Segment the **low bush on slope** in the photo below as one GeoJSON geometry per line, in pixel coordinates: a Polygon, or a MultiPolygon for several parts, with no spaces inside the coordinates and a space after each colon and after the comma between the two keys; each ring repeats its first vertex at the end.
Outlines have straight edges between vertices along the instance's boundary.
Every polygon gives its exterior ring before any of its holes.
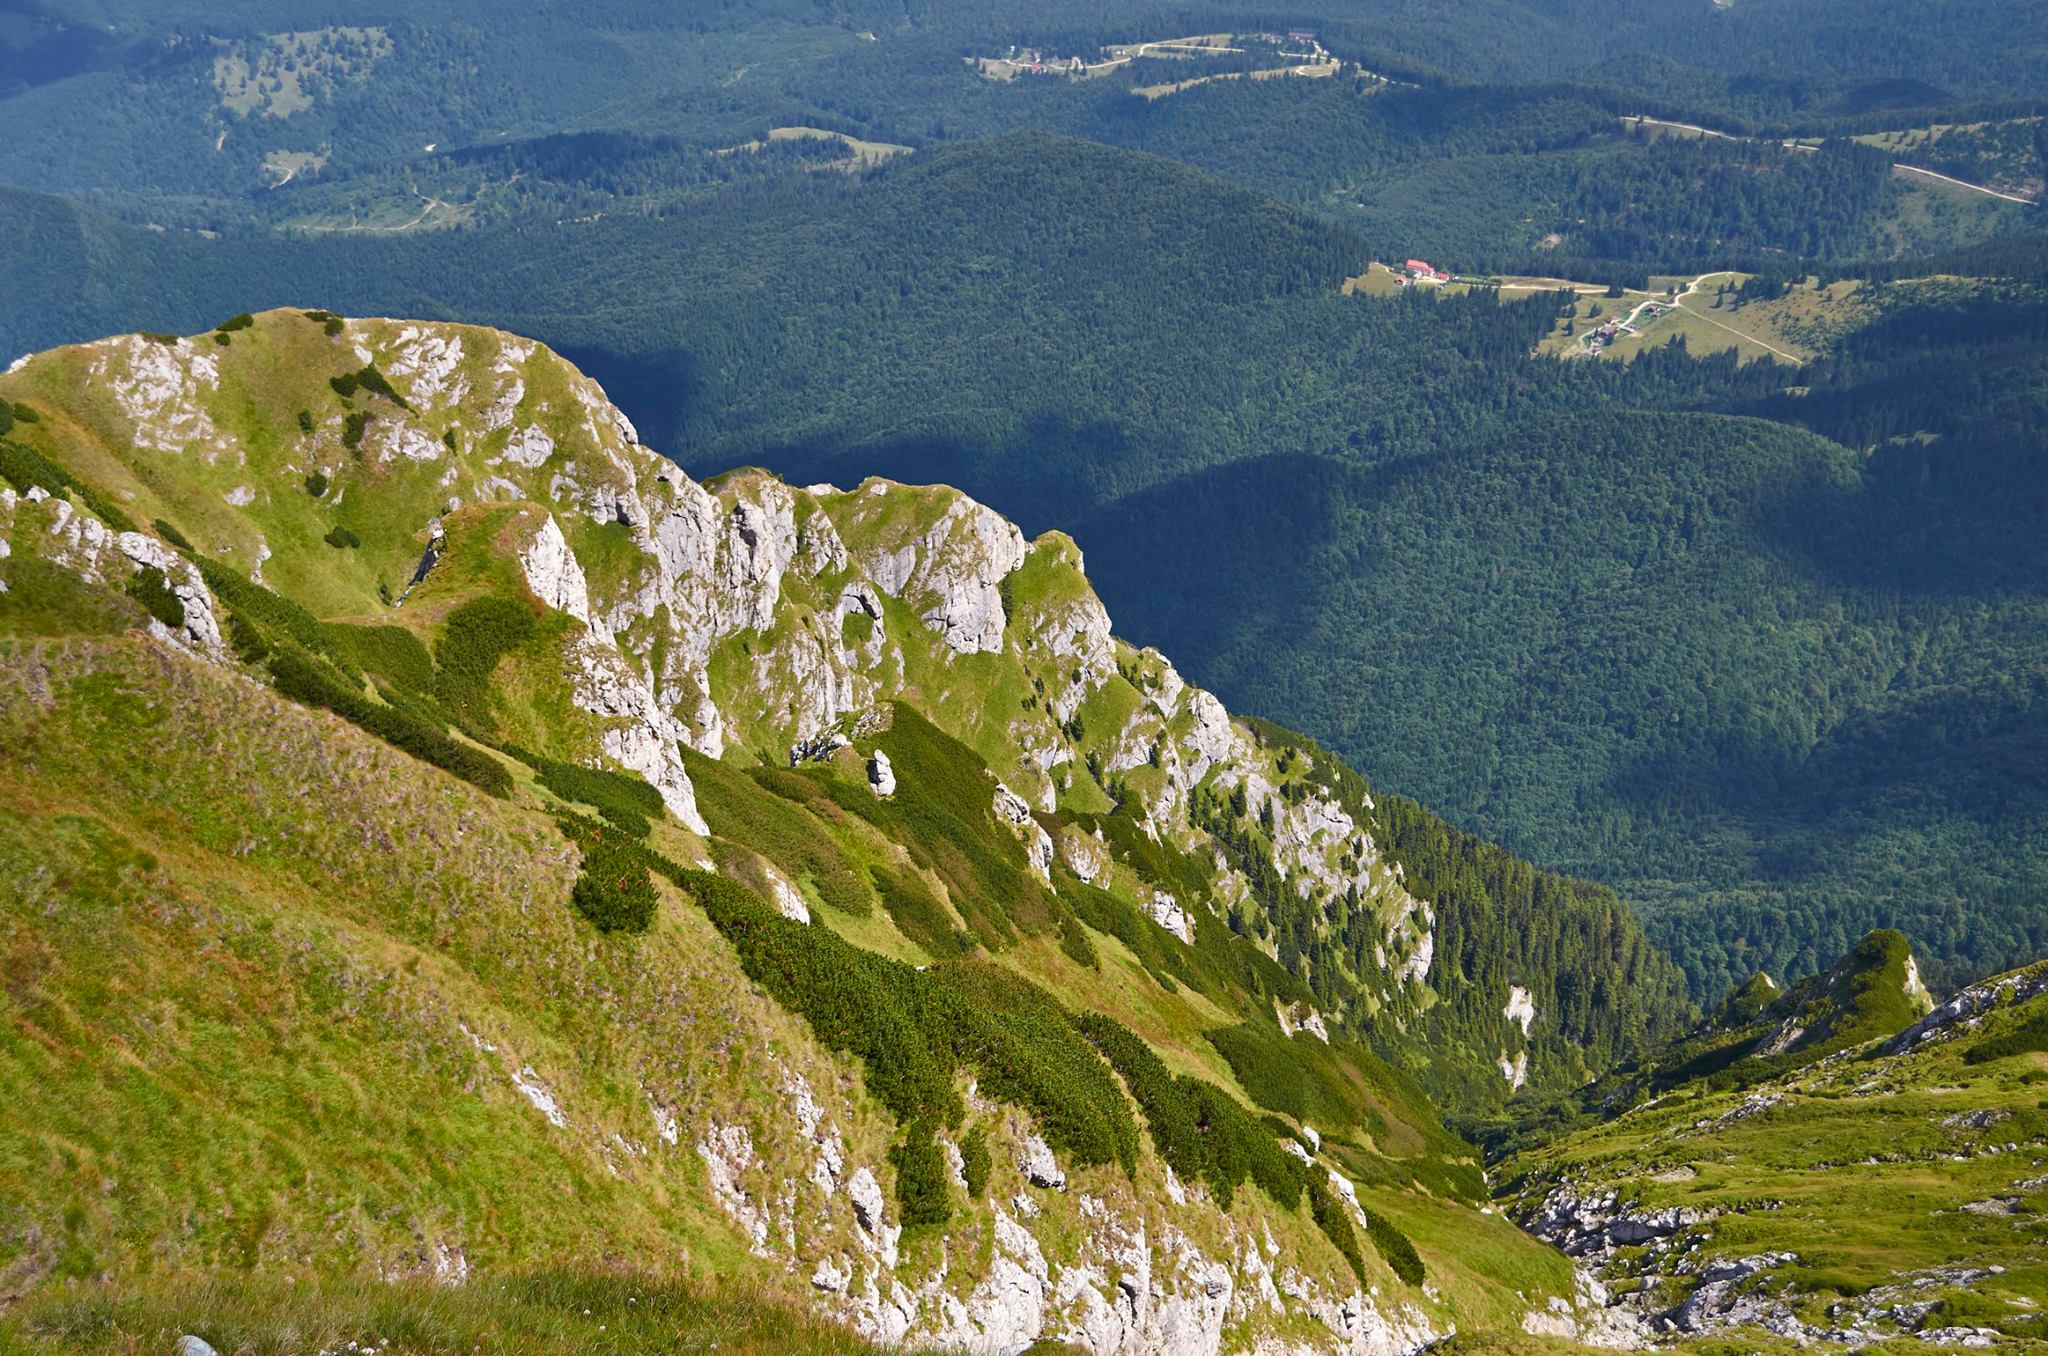
{"type": "MultiPolygon", "coordinates": [[[[849,863],[831,835],[801,804],[820,793],[815,781],[784,770],[743,770],[684,748],[683,755],[701,810],[715,833],[768,856],[799,883],[810,883],[824,902],[850,915],[865,916],[873,910],[874,891],[849,863]]],[[[947,954],[951,947],[928,948],[935,955],[947,954]]]]}
{"type": "MultiPolygon", "coordinates": [[[[1145,1115],[1149,1135],[1159,1156],[1182,1178],[1206,1183],[1227,1210],[1237,1187],[1249,1178],[1280,1204],[1293,1209],[1306,1191],[1314,1220],[1363,1281],[1367,1280],[1348,1201],[1340,1200],[1319,1169],[1288,1154],[1276,1134],[1222,1090],[1199,1079],[1171,1074],[1155,1052],[1131,1031],[1105,1014],[1078,1013],[1072,1020],[1118,1072],[1145,1115]]],[[[1423,1265],[1410,1240],[1385,1217],[1361,1208],[1372,1243],[1398,1277],[1413,1286],[1424,1279],[1423,1265]]]]}
{"type": "Polygon", "coordinates": [[[859,1056],[867,1069],[868,1087],[908,1126],[928,1119],[947,1128],[959,1126],[965,1110],[953,1083],[956,1070],[972,1070],[984,1092],[1027,1108],[1042,1127],[1048,1142],[1078,1164],[1135,1163],[1136,1127],[1110,1072],[1066,1022],[1062,1009],[1034,985],[978,961],[957,961],[923,971],[854,947],[823,928],[786,920],[740,886],[720,875],[685,872],[688,889],[738,951],[745,971],[786,1006],[806,1017],[826,1045],[859,1056]]]}
{"type": "Polygon", "coordinates": [[[495,796],[508,795],[512,786],[511,774],[491,755],[449,736],[446,731],[400,709],[371,701],[328,664],[293,647],[282,647],[270,653],[267,664],[278,691],[298,702],[328,709],[401,749],[458,776],[495,796]]]}
{"type": "Polygon", "coordinates": [[[84,484],[34,450],[14,442],[0,440],[0,476],[23,493],[36,486],[51,492],[72,496],[114,530],[125,532],[137,530],[134,522],[102,495],[84,484]]]}
{"type": "Polygon", "coordinates": [[[1280,1203],[1291,1208],[1300,1201],[1302,1183],[1296,1163],[1282,1149],[1270,1130],[1215,1086],[1186,1076],[1173,1076],[1155,1052],[1126,1027],[1102,1013],[1081,1013],[1073,1019],[1076,1027],[1116,1069],[1145,1115],[1148,1132],[1159,1156],[1183,1179],[1206,1182],[1226,1209],[1237,1189],[1248,1177],[1280,1203]]]}
{"type": "Polygon", "coordinates": [[[502,745],[501,749],[534,769],[541,784],[562,799],[592,806],[615,828],[636,838],[646,838],[651,830],[650,820],[659,820],[667,811],[659,791],[640,777],[600,768],[589,768],[552,759],[514,745],[502,745]]]}
{"type": "MultiPolygon", "coordinates": [[[[995,784],[982,760],[972,750],[934,725],[907,702],[895,702],[890,730],[876,741],[889,756],[897,774],[898,792],[884,801],[866,787],[817,768],[804,771],[822,792],[847,812],[864,819],[906,847],[916,864],[936,872],[969,928],[981,943],[997,949],[1015,942],[1019,935],[1053,935],[1060,929],[1057,902],[1031,870],[1017,836],[996,823],[991,808],[995,784]]],[[[770,787],[786,794],[792,783],[771,778],[770,787]]]]}

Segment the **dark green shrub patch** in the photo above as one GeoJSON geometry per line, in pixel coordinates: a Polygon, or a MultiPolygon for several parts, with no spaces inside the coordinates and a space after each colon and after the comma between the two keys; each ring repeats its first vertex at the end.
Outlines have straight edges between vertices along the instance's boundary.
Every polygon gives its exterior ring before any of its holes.
{"type": "Polygon", "coordinates": [[[979,958],[948,962],[929,971],[947,993],[959,1027],[952,1043],[972,1061],[985,1092],[1031,1110],[1049,1142],[1085,1164],[1117,1161],[1128,1171],[1135,1170],[1138,1131],[1117,1081],[1087,1041],[1075,1030],[1065,1009],[1040,988],[1005,969],[979,958]]]}
{"type": "Polygon", "coordinates": [[[1136,1127],[1114,1079],[1053,1000],[1028,982],[979,961],[957,961],[923,971],[851,946],[824,928],[786,920],[736,883],[710,873],[689,873],[689,884],[715,925],[734,944],[746,972],[789,1009],[805,1017],[821,1040],[864,1061],[869,1089],[906,1124],[929,1115],[940,1126],[958,1126],[963,1109],[953,1081],[957,1070],[972,1070],[985,1092],[1029,1110],[1051,1145],[1077,1164],[1135,1163],[1136,1127]]]}
{"type": "Polygon", "coordinates": [[[468,781],[494,796],[507,796],[513,784],[509,772],[490,755],[459,742],[440,729],[408,713],[371,701],[342,673],[302,649],[289,645],[272,648],[266,660],[278,692],[294,700],[328,709],[404,751],[468,781]]]}
{"type": "MultiPolygon", "coordinates": [[[[1055,907],[1058,918],[1060,948],[1066,956],[1084,969],[1095,970],[1100,969],[1100,956],[1087,930],[1073,911],[1055,896],[1055,907]]],[[[1164,986],[1173,991],[1169,981],[1164,986]]]]}
{"type": "Polygon", "coordinates": [[[969,1197],[981,1200],[986,1194],[993,1165],[985,1128],[978,1125],[968,1131],[960,1143],[963,1171],[969,1197]]]}
{"type": "Polygon", "coordinates": [[[318,470],[305,475],[304,485],[309,495],[316,499],[324,498],[329,488],[329,478],[318,470]]]}
{"type": "Polygon", "coordinates": [[[402,626],[325,623],[322,628],[329,652],[348,667],[382,678],[393,687],[430,698],[434,691],[434,667],[426,648],[414,633],[402,626]]]}
{"type": "MultiPolygon", "coordinates": [[[[1186,1180],[1207,1180],[1213,1163],[1204,1142],[1196,1108],[1183,1088],[1152,1049],[1133,1032],[1106,1015],[1087,1011],[1074,1017],[1076,1027],[1108,1061],[1123,1080],[1145,1117],[1148,1133],[1160,1158],[1186,1180]]],[[[1228,1200],[1229,1188],[1217,1183],[1219,1197],[1228,1200]]]]}
{"type": "Polygon", "coordinates": [[[391,386],[375,364],[369,364],[354,372],[331,378],[329,384],[336,393],[344,399],[352,399],[358,391],[365,391],[381,396],[402,408],[410,409],[409,405],[391,386]]]}
{"type": "Polygon", "coordinates": [[[934,1117],[927,1115],[912,1122],[907,1128],[904,1140],[890,1148],[889,1158],[897,1173],[896,1192],[905,1227],[935,1226],[945,1223],[951,1214],[949,1185],[950,1169],[936,1136],[937,1126],[934,1117]]]}
{"type": "Polygon", "coordinates": [[[850,865],[819,816],[827,810],[834,815],[840,813],[813,778],[778,768],[751,773],[685,749],[682,756],[697,791],[700,808],[716,833],[751,848],[772,861],[795,881],[810,883],[825,903],[852,916],[868,916],[874,907],[874,893],[865,876],[850,865]]]}
{"type": "Polygon", "coordinates": [[[583,863],[572,892],[572,907],[602,933],[646,933],[656,917],[658,901],[644,853],[613,830],[593,827],[589,832],[573,835],[583,850],[583,863]]]}
{"type": "Polygon", "coordinates": [[[144,565],[131,577],[126,587],[127,595],[141,603],[151,616],[168,627],[175,629],[183,626],[185,619],[185,607],[170,585],[163,571],[155,566],[144,565]]]}
{"type": "Polygon", "coordinates": [[[1975,1065],[2015,1055],[2048,1051],[2048,1008],[2044,1008],[2019,1026],[2000,1035],[1984,1039],[1965,1051],[1963,1057],[1965,1064],[1975,1065]]]}
{"type": "Polygon", "coordinates": [[[330,546],[337,549],[359,549],[362,544],[360,537],[346,526],[336,525],[322,539],[330,546]]]}
{"type": "Polygon", "coordinates": [[[1410,1285],[1418,1286],[1423,1283],[1425,1276],[1424,1264],[1407,1236],[1380,1213],[1368,1209],[1364,1211],[1366,1217],[1369,1237],[1375,1248],[1399,1278],[1410,1285]]]}
{"type": "Polygon", "coordinates": [[[873,869],[872,875],[884,908],[902,932],[936,958],[952,957],[960,951],[954,918],[921,876],[908,867],[900,869],[882,866],[873,869]]]}
{"type": "Polygon", "coordinates": [[[1186,1180],[1205,1182],[1227,1210],[1237,1187],[1249,1178],[1287,1209],[1299,1203],[1302,1182],[1298,1163],[1287,1155],[1271,1131],[1227,1093],[1200,1079],[1171,1075],[1157,1055],[1135,1033],[1103,1014],[1086,1012],[1073,1018],[1076,1026],[1116,1069],[1145,1115],[1149,1135],[1162,1159],[1186,1180]]]}
{"type": "Polygon", "coordinates": [[[1416,1132],[1430,1152],[1458,1158],[1470,1153],[1470,1148],[1444,1128],[1415,1083],[1362,1046],[1340,1039],[1328,1044],[1310,1037],[1287,1037],[1264,1023],[1250,1022],[1204,1033],[1231,1066],[1241,1085],[1259,1106],[1326,1129],[1359,1129],[1383,1142],[1389,1130],[1388,1115],[1416,1132]]]}
{"type": "Polygon", "coordinates": [[[227,334],[251,328],[255,322],[253,315],[246,313],[241,313],[223,321],[215,327],[216,333],[227,334]]]}
{"type": "Polygon", "coordinates": [[[541,784],[562,799],[593,806],[619,831],[644,840],[652,830],[650,821],[664,818],[667,809],[659,791],[639,776],[600,768],[589,768],[549,758],[510,744],[502,750],[534,769],[541,784]]]}
{"type": "Polygon", "coordinates": [[[1080,881],[1062,867],[1056,870],[1055,879],[1064,913],[1126,944],[1156,982],[1165,988],[1177,981],[1215,995],[1219,991],[1198,980],[1189,964],[1185,947],[1170,933],[1130,903],[1102,888],[1080,881]]]}
{"type": "Polygon", "coordinates": [[[182,551],[190,552],[195,549],[178,529],[164,519],[158,518],[151,524],[162,539],[182,551]]]}
{"type": "Polygon", "coordinates": [[[909,705],[895,703],[891,729],[877,741],[897,770],[899,790],[887,801],[874,797],[865,786],[842,778],[819,778],[818,783],[841,808],[867,820],[910,850],[914,862],[937,872],[970,930],[992,950],[1011,944],[1020,932],[1051,936],[1058,928],[1057,910],[1048,890],[1030,869],[1023,845],[1014,833],[996,821],[992,808],[995,783],[983,761],[970,748],[941,731],[909,705]]]}
{"type": "MultiPolygon", "coordinates": [[[[51,493],[62,493],[76,500],[117,532],[137,531],[136,524],[112,502],[34,450],[13,442],[0,441],[0,475],[24,493],[36,485],[51,493]]],[[[17,418],[25,407],[15,406],[17,418]]]]}
{"type": "Polygon", "coordinates": [[[440,670],[436,690],[443,703],[465,725],[478,731],[494,731],[497,725],[490,709],[490,679],[501,658],[531,638],[535,629],[534,615],[526,605],[507,599],[485,597],[466,602],[450,613],[434,652],[440,670]]]}
{"type": "Polygon", "coordinates": [[[261,629],[240,612],[230,611],[228,617],[228,638],[231,647],[239,659],[251,664],[262,662],[271,651],[271,645],[261,629]]]}
{"type": "Polygon", "coordinates": [[[952,1081],[953,1061],[950,1045],[936,1046],[929,1032],[934,1022],[924,1009],[941,1003],[938,987],[914,969],[850,946],[827,930],[788,921],[740,885],[718,874],[691,873],[687,884],[711,920],[735,947],[746,973],[788,1009],[805,1017],[825,1045],[863,1060],[868,1088],[904,1123],[935,1114],[943,1125],[957,1125],[962,1109],[952,1081]]]}
{"type": "Polygon", "coordinates": [[[210,592],[241,620],[245,634],[259,635],[265,643],[263,652],[280,640],[289,639],[307,651],[326,655],[339,663],[351,680],[358,676],[358,671],[335,647],[330,629],[299,605],[284,598],[213,559],[202,557],[196,563],[210,592]]]}
{"type": "MultiPolygon", "coordinates": [[[[1116,1069],[1143,1112],[1150,1137],[1162,1160],[1184,1179],[1206,1182],[1221,1205],[1228,1210],[1236,1188],[1249,1178],[1285,1209],[1294,1209],[1306,1188],[1314,1219],[1364,1282],[1365,1270],[1349,1206],[1322,1182],[1320,1169],[1303,1165],[1283,1148],[1292,1131],[1260,1120],[1222,1089],[1193,1077],[1172,1075],[1154,1051],[1126,1027],[1101,1013],[1082,1013],[1072,1020],[1116,1069]]],[[[1382,1218],[1366,1211],[1369,1236],[1396,1274],[1411,1284],[1420,1284],[1423,1266],[1408,1239],[1382,1218]]]]}
{"type": "Polygon", "coordinates": [[[352,451],[359,449],[373,416],[368,411],[351,411],[344,419],[343,440],[345,447],[352,451]]]}
{"type": "MultiPolygon", "coordinates": [[[[1179,1082],[1193,1109],[1215,1163],[1209,1179],[1213,1186],[1227,1181],[1233,1188],[1248,1178],[1285,1208],[1292,1209],[1300,1202],[1301,1180],[1300,1165],[1282,1149],[1279,1141],[1229,1093],[1200,1079],[1186,1078],[1179,1082]]],[[[1232,1192],[1218,1187],[1219,1200],[1228,1201],[1232,1192]]]]}
{"type": "Polygon", "coordinates": [[[1347,1205],[1332,1188],[1322,1183],[1311,1182],[1307,1188],[1312,1215],[1318,1226],[1337,1248],[1362,1284],[1368,1283],[1363,1257],[1356,1236],[1356,1230],[1347,1205]]]}

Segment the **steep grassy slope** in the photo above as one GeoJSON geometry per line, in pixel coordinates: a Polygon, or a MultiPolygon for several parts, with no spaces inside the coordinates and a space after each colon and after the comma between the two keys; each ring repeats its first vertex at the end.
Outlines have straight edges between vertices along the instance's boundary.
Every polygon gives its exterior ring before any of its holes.
{"type": "MultiPolygon", "coordinates": [[[[807,1281],[820,1306],[874,1338],[1017,1345],[1051,1333],[1114,1341],[1420,1343],[1450,1327],[1513,1330],[1532,1301],[1577,1295],[1569,1266],[1486,1211],[1478,1165],[1410,1079],[1357,1042],[1375,1019],[1443,1005],[1469,977],[1429,971],[1432,912],[1348,809],[1370,801],[1325,754],[1231,719],[1155,654],[1115,643],[1070,541],[1022,534],[954,491],[888,485],[797,491],[751,471],[701,487],[646,451],[588,380],[536,345],[484,331],[289,312],[235,319],[199,338],[133,337],[41,356],[2,379],[0,628],[4,628],[9,1081],[31,1089],[0,1126],[9,1284],[41,1295],[22,1321],[81,1331],[199,1277],[255,1278],[311,1276],[334,1298],[322,1322],[366,1323],[347,1277],[518,1280],[505,1305],[542,1310],[589,1269],[665,1288],[709,1275],[757,1278],[771,1304],[807,1281]],[[117,1288],[66,1310],[56,1288],[101,1277],[117,1288]],[[1344,955],[1295,945],[1324,931],[1373,941],[1344,955]]],[[[1468,1065],[1519,1035],[1547,1079],[1578,1075],[1484,996],[1469,1001],[1468,1065]]],[[[418,1322],[509,1323],[486,1303],[439,1318],[418,1322]]],[[[817,1335],[770,1309],[748,1331],[817,1335]]]]}
{"type": "Polygon", "coordinates": [[[7,645],[5,886],[9,978],[4,1060],[17,1095],[8,1118],[5,1225],[9,1290],[112,1275],[143,1285],[201,1273],[461,1279],[470,1272],[632,1265],[652,1278],[724,1274],[746,1257],[702,1191],[702,1163],[658,1132],[670,1101],[760,1106],[744,1049],[802,1048],[801,1029],[772,1004],[750,996],[701,915],[672,908],[658,931],[628,943],[595,942],[565,906],[575,855],[544,815],[498,803],[327,716],[293,707],[246,679],[131,637],[7,645]]]}
{"type": "Polygon", "coordinates": [[[2038,1301],[2048,1277],[2041,1199],[2048,1142],[2048,974],[2040,964],[1970,987],[1930,1014],[1902,937],[1876,933],[1825,974],[1773,999],[1774,987],[1761,982],[1637,1079],[1589,1091],[1584,1104],[1602,1119],[1517,1152],[1499,1166],[1506,1203],[1530,1228],[1597,1266],[1609,1284],[1662,1330],[1704,1335],[1728,1328],[1764,1329],[1781,1337],[1861,1343],[1909,1332],[1942,1346],[2047,1338],[2038,1301]]]}

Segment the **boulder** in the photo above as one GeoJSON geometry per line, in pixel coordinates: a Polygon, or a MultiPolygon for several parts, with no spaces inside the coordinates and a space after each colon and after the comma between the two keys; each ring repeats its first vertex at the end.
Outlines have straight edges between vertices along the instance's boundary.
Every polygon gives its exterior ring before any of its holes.
{"type": "Polygon", "coordinates": [[[878,797],[886,797],[894,794],[897,788],[896,778],[887,752],[877,749],[867,761],[867,776],[872,790],[878,797]]]}
{"type": "Polygon", "coordinates": [[[1048,1190],[1064,1190],[1067,1179],[1050,1147],[1040,1136],[1033,1134],[1026,1138],[1020,1150],[1018,1161],[1019,1170],[1032,1185],[1048,1190]]]}

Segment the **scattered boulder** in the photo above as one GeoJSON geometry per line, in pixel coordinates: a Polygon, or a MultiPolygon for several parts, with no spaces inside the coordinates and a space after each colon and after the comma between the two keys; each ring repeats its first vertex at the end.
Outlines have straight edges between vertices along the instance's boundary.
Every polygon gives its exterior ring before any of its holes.
{"type": "Polygon", "coordinates": [[[1713,1214],[1695,1208],[1676,1206],[1661,1210],[1641,1211],[1622,1206],[1613,1194],[1584,1198],[1560,1187],[1551,1192],[1524,1223],[1524,1229],[1572,1256],[1604,1255],[1621,1246],[1633,1246],[1667,1238],[1711,1219],[1713,1214]]]}
{"type": "Polygon", "coordinates": [[[867,761],[867,774],[870,787],[879,798],[893,795],[897,788],[896,778],[887,753],[878,748],[867,761]]]}
{"type": "Polygon", "coordinates": [[[1064,1190],[1067,1180],[1052,1151],[1042,1137],[1034,1134],[1026,1138],[1019,1153],[1018,1168],[1032,1185],[1049,1190],[1064,1190]]]}
{"type": "Polygon", "coordinates": [[[856,1219],[862,1228],[871,1234],[879,1233],[884,1221],[884,1196],[872,1170],[864,1166],[856,1171],[847,1182],[847,1193],[854,1209],[856,1219]]]}

